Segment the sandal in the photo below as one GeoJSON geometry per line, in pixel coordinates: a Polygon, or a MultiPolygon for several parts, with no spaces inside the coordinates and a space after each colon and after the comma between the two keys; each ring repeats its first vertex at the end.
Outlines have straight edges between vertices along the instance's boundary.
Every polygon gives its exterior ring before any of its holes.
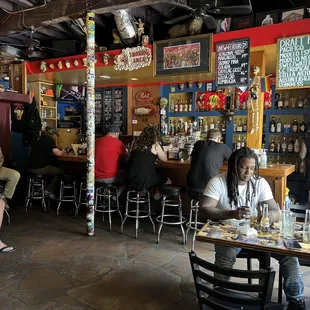
{"type": "Polygon", "coordinates": [[[5,246],[1,248],[0,249],[0,253],[12,253],[16,251],[16,248],[15,248],[11,246],[5,246]],[[11,248],[11,250],[5,250],[8,249],[11,248]]]}

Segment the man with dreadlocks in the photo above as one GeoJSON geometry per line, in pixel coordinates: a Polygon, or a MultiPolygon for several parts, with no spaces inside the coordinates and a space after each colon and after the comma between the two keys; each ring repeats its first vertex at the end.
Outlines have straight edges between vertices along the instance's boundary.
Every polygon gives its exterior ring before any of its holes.
{"type": "MultiPolygon", "coordinates": [[[[207,218],[216,221],[230,219],[242,219],[250,216],[249,208],[244,206],[257,206],[260,204],[268,204],[269,210],[269,216],[271,224],[279,220],[279,211],[270,187],[265,179],[259,177],[259,168],[258,159],[255,153],[247,147],[245,147],[233,152],[228,161],[228,168],[227,172],[214,177],[209,182],[204,192],[203,198],[201,200],[201,207],[206,213],[207,218]]],[[[304,288],[298,258],[278,255],[271,255],[278,260],[284,277],[284,290],[288,303],[288,310],[306,310],[306,306],[303,297],[304,288]]],[[[225,246],[215,245],[215,264],[228,268],[232,268],[241,249],[225,246]]],[[[219,275],[214,275],[217,277],[224,277],[219,275]]]]}

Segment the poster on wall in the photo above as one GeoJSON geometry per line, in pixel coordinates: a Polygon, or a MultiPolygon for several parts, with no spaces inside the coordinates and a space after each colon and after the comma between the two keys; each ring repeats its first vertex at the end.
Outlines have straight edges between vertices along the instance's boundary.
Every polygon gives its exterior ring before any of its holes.
{"type": "Polygon", "coordinates": [[[212,37],[212,34],[208,34],[206,35],[201,35],[197,36],[173,39],[154,42],[154,76],[159,75],[182,74],[193,72],[210,72],[211,68],[212,37]]]}
{"type": "Polygon", "coordinates": [[[231,40],[233,41],[220,42],[216,44],[216,82],[217,88],[236,87],[244,87],[249,85],[250,61],[250,38],[243,38],[245,39],[231,40]]]}
{"type": "Polygon", "coordinates": [[[310,63],[309,59],[310,55],[310,35],[301,35],[303,36],[290,37],[286,38],[278,39],[277,66],[277,88],[304,88],[310,86],[310,63]]]}

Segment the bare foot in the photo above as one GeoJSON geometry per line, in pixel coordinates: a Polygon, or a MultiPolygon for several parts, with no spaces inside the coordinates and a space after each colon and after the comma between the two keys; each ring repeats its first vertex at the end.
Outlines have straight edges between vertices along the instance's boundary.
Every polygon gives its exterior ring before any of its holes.
{"type": "Polygon", "coordinates": [[[4,253],[7,252],[13,252],[15,250],[14,247],[8,246],[1,241],[0,240],[0,251],[4,253]],[[1,251],[1,249],[2,249],[4,250],[1,251]]]}

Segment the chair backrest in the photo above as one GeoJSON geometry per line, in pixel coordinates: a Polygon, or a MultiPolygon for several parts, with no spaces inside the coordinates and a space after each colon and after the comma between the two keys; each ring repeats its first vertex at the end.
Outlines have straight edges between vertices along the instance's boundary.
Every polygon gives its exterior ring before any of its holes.
{"type": "Polygon", "coordinates": [[[200,309],[204,309],[208,307],[212,309],[223,310],[227,310],[232,309],[233,305],[239,306],[241,305],[245,308],[249,306],[257,307],[257,309],[266,309],[271,299],[275,275],[275,271],[270,268],[269,270],[249,271],[240,270],[221,267],[208,262],[200,258],[192,251],[189,255],[197,293],[200,309]],[[236,280],[231,280],[229,281],[216,278],[205,271],[203,269],[223,276],[236,278],[236,280]],[[242,279],[258,279],[259,284],[250,284],[246,282],[242,283],[242,279]],[[219,289],[214,289],[215,287],[219,289]]]}
{"type": "Polygon", "coordinates": [[[305,205],[293,204],[290,205],[290,210],[292,211],[294,216],[297,218],[304,219],[305,217],[306,210],[309,208],[305,205]]]}

